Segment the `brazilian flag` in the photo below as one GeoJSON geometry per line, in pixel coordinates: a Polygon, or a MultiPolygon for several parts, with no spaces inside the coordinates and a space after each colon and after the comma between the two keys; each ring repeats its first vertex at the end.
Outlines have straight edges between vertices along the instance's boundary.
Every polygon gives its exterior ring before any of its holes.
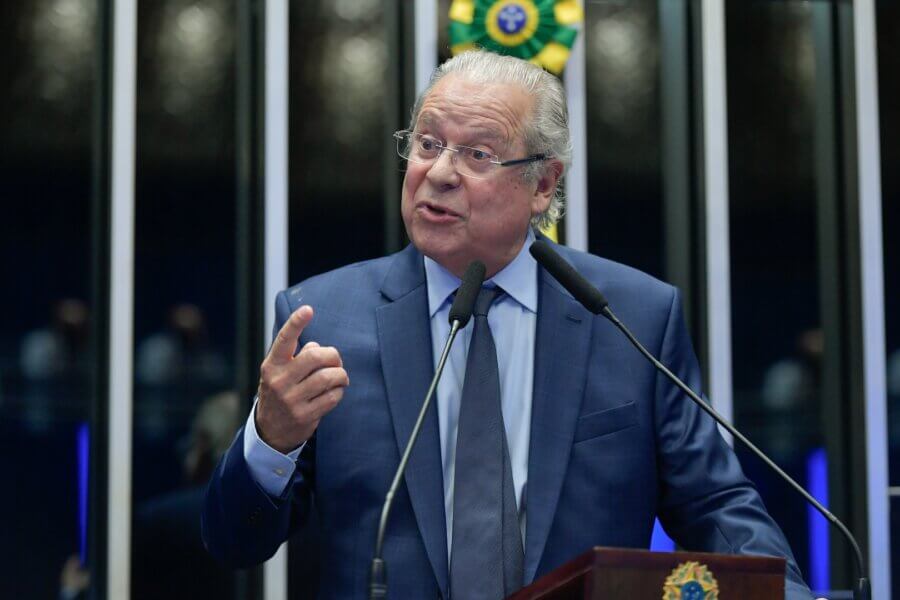
{"type": "Polygon", "coordinates": [[[583,12],[578,0],[454,0],[450,8],[449,16],[451,20],[449,30],[453,55],[478,47],[500,54],[510,55],[530,61],[557,75],[561,74],[577,34],[575,26],[583,20],[583,12]]]}

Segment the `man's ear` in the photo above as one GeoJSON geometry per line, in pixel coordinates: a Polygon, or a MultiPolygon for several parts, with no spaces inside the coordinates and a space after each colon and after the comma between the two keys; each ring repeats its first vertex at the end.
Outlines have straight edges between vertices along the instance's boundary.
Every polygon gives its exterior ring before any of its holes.
{"type": "Polygon", "coordinates": [[[564,166],[562,162],[558,160],[549,160],[544,162],[542,170],[537,179],[532,205],[532,214],[537,215],[547,210],[556,192],[557,185],[564,172],[564,166]]]}

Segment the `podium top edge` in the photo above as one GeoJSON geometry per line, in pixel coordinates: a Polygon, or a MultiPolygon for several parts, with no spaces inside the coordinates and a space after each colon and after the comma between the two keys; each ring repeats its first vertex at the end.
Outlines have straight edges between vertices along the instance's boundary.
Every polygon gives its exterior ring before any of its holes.
{"type": "Polygon", "coordinates": [[[739,555],[698,552],[660,552],[629,548],[616,548],[596,546],[578,558],[595,566],[638,567],[663,567],[674,566],[689,561],[696,561],[706,565],[715,571],[725,572],[768,573],[784,575],[786,564],[785,558],[753,555],[739,555]]]}

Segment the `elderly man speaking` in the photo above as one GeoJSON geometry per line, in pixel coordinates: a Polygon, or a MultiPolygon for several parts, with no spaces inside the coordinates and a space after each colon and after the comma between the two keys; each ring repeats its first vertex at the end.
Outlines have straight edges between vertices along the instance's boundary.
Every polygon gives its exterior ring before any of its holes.
{"type": "MultiPolygon", "coordinates": [[[[381,507],[448,335],[449,308],[468,264],[483,261],[488,277],[475,303],[475,315],[452,350],[393,507],[384,546],[392,598],[500,599],[595,545],[642,548],[649,546],[655,516],[679,544],[689,550],[787,557],[787,597],[810,598],[784,538],[711,419],[658,374],[607,321],[585,310],[528,254],[537,227],[555,222],[561,213],[560,180],[571,159],[565,97],[557,78],[520,59],[469,51],[440,65],[414,108],[409,129],[394,134],[407,168],[402,190],[402,215],[411,244],[399,253],[321,274],[277,295],[277,334],[261,369],[258,398],[245,426],[216,470],[207,493],[201,531],[210,552],[224,562],[242,567],[266,561],[293,532],[306,526],[313,510],[319,526],[319,597],[364,598],[381,507]]],[[[556,250],[604,292],[641,341],[690,386],[699,388],[700,372],[683,320],[679,294],[674,288],[626,266],[561,247],[556,250]]]]}

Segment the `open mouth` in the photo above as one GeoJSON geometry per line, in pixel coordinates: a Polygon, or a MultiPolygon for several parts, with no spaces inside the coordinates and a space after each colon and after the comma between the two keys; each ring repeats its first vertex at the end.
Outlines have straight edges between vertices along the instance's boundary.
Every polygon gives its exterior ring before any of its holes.
{"type": "Polygon", "coordinates": [[[458,217],[460,216],[456,213],[440,206],[424,202],[419,205],[419,208],[431,216],[440,217],[458,217]]]}

